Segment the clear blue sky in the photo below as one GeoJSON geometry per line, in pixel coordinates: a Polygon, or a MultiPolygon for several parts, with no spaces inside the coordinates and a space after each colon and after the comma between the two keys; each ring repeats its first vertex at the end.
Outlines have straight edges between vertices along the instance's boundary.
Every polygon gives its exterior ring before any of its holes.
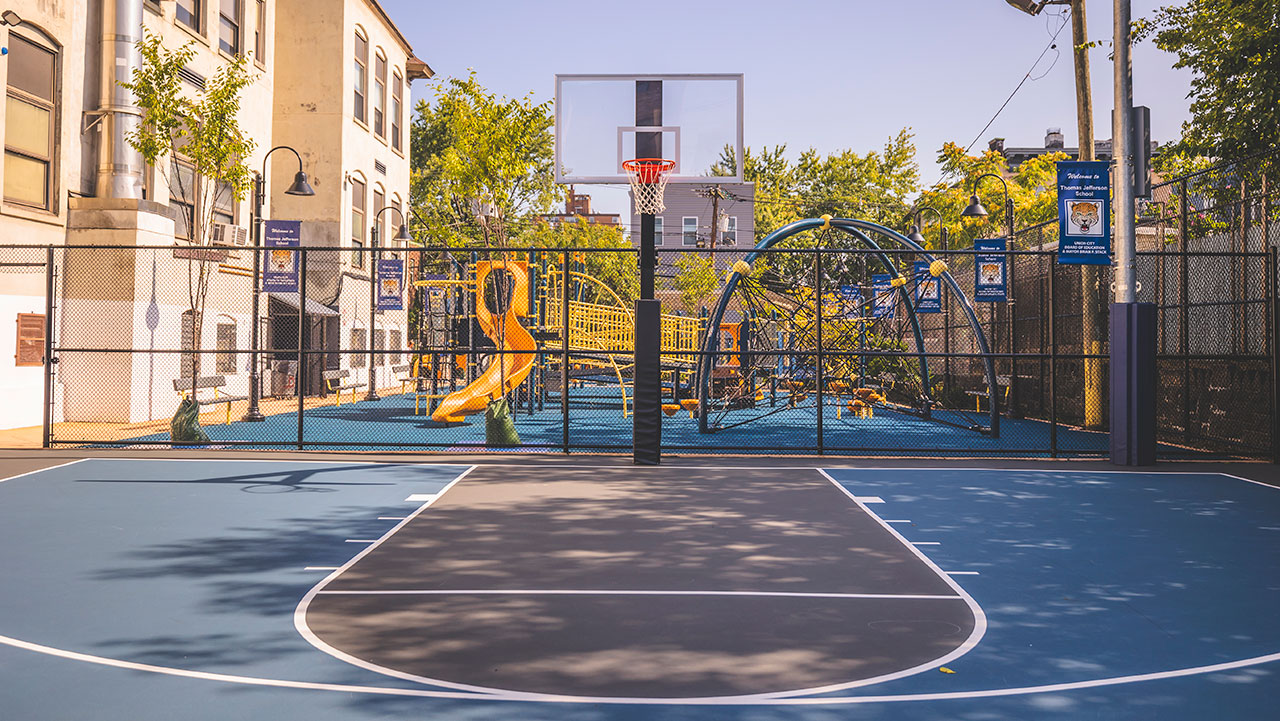
{"type": "MultiPolygon", "coordinates": [[[[793,155],[812,146],[823,153],[848,148],[861,153],[878,149],[903,126],[913,129],[923,181],[936,182],[935,154],[946,140],[970,144],[1038,58],[1062,20],[1056,5],[1035,19],[998,0],[647,0],[643,2],[536,0],[472,0],[468,2],[379,0],[423,59],[442,77],[464,75],[472,68],[485,86],[501,95],[551,98],[556,73],[740,72],[745,74],[745,137],[748,146],[786,144],[793,155]]],[[[1005,137],[1012,146],[1041,146],[1047,127],[1061,127],[1071,147],[1076,144],[1074,83],[1068,25],[1025,84],[974,147],[981,150],[990,137],[1005,137]]],[[[1149,41],[1134,48],[1134,101],[1151,108],[1153,140],[1174,140],[1188,115],[1190,72],[1171,69],[1175,57],[1157,50],[1149,41]]],[[[1091,51],[1096,138],[1109,139],[1113,68],[1106,45],[1091,51]]],[[[1109,41],[1112,36],[1112,0],[1087,0],[1089,39],[1109,41]]],[[[601,187],[587,189],[606,212],[623,212],[626,191],[601,187]]],[[[1178,0],[1132,0],[1132,15],[1137,19],[1178,0]]],[[[413,85],[414,101],[427,95],[427,83],[413,85]]]]}

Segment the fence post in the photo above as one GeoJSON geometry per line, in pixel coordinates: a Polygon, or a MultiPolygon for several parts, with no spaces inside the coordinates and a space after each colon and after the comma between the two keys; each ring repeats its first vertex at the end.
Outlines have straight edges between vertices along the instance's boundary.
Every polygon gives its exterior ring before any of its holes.
{"type": "MultiPolygon", "coordinates": [[[[1280,258],[1277,247],[1271,246],[1266,248],[1266,268],[1267,278],[1266,287],[1269,298],[1266,328],[1270,356],[1271,388],[1270,418],[1272,447],[1272,463],[1280,463],[1280,335],[1277,331],[1275,325],[1280,316],[1280,298],[1278,298],[1277,274],[1280,270],[1280,258]]],[[[1264,243],[1268,243],[1270,239],[1264,239],[1264,243]]]]}
{"type": "Polygon", "coordinates": [[[46,247],[45,282],[46,290],[43,382],[42,448],[50,448],[52,439],[53,367],[58,361],[53,354],[54,311],[56,306],[54,300],[55,285],[54,266],[54,250],[52,245],[46,247]]]}
{"type": "Polygon", "coordinates": [[[1179,225],[1179,242],[1180,246],[1179,267],[1179,299],[1180,303],[1179,322],[1179,346],[1183,358],[1182,389],[1182,416],[1185,440],[1191,437],[1191,412],[1189,366],[1189,329],[1188,256],[1189,244],[1187,179],[1183,178],[1179,185],[1179,202],[1180,206],[1179,225]]]}
{"type": "Polygon", "coordinates": [[[569,344],[570,338],[569,315],[569,253],[566,249],[562,254],[561,273],[561,316],[562,332],[561,393],[563,437],[563,451],[566,455],[570,452],[569,427],[569,384],[570,380],[569,365],[569,344]]]}
{"type": "Polygon", "coordinates": [[[299,288],[297,349],[298,357],[295,379],[295,390],[297,398],[297,449],[302,451],[304,436],[304,410],[306,367],[306,355],[304,351],[304,343],[306,331],[306,309],[307,253],[305,248],[299,248],[299,288]]]}
{"type": "Polygon", "coordinates": [[[816,348],[814,377],[816,382],[817,422],[816,426],[817,438],[817,454],[824,454],[824,434],[823,417],[825,408],[824,387],[823,360],[822,265],[821,261],[823,249],[820,245],[815,251],[814,259],[814,296],[816,327],[816,348]]]}
{"type": "Polygon", "coordinates": [[[1050,356],[1048,378],[1050,433],[1050,449],[1051,457],[1056,459],[1058,455],[1058,434],[1057,411],[1056,382],[1057,356],[1055,285],[1056,264],[1050,263],[1048,267],[1047,300],[1048,343],[1050,356]]]}

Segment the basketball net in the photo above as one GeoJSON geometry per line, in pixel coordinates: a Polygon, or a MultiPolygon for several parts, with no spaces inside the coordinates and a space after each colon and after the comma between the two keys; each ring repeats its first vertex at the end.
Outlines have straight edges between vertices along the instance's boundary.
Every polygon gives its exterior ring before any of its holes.
{"type": "Polygon", "coordinates": [[[663,200],[668,174],[676,166],[673,160],[649,158],[625,160],[622,165],[629,179],[633,195],[635,213],[640,214],[654,214],[662,212],[665,207],[663,200]]]}

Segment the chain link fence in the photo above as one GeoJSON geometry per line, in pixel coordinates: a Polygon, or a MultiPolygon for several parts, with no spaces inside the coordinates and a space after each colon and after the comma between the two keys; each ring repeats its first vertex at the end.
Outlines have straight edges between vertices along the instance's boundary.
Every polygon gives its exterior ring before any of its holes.
{"type": "MultiPolygon", "coordinates": [[[[630,248],[554,248],[264,249],[257,263],[278,276],[256,292],[253,247],[68,247],[0,248],[0,272],[13,281],[51,289],[41,360],[46,357],[46,440],[49,445],[163,447],[179,444],[273,448],[495,450],[534,452],[628,452],[632,446],[635,364],[634,302],[639,292],[638,254],[630,248]],[[202,436],[189,437],[174,415],[186,399],[194,399],[202,436]]],[[[667,452],[738,453],[1103,456],[1108,452],[1108,322],[1112,269],[1056,263],[1057,224],[1019,230],[1005,254],[1007,302],[976,300],[980,255],[968,247],[920,250],[815,233],[759,253],[749,265],[743,248],[658,247],[656,295],[661,300],[663,447],[667,452]],[[739,280],[726,297],[726,279],[737,271],[739,280]]],[[[1139,300],[1158,306],[1158,436],[1160,457],[1271,457],[1276,453],[1274,347],[1276,197],[1259,165],[1229,164],[1158,184],[1140,210],[1138,245],[1139,300]]]]}

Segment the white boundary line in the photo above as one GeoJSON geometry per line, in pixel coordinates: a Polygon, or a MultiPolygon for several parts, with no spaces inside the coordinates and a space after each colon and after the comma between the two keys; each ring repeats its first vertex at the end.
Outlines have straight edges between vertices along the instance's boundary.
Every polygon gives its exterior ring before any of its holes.
{"type": "MultiPolygon", "coordinates": [[[[1280,661],[1280,652],[1220,663],[1165,671],[1045,685],[965,691],[872,696],[762,699],[734,701],[720,701],[643,699],[594,701],[577,697],[554,698],[549,700],[566,703],[618,703],[650,705],[777,706],[816,706],[974,699],[1051,693],[1112,686],[1222,672],[1280,661]]],[[[528,702],[525,698],[442,691],[282,680],[206,672],[130,662],[55,648],[0,635],[0,644],[55,657],[124,669],[211,681],[270,687],[409,697],[508,702],[528,702]]]]}
{"type": "Polygon", "coordinates": [[[0,478],[0,483],[6,482],[12,480],[69,466],[89,460],[95,460],[90,458],[82,458],[55,465],[37,469],[11,476],[0,478]]]}
{"type": "Polygon", "coordinates": [[[957,595],[895,594],[868,594],[809,592],[781,592],[674,590],[555,590],[536,589],[488,590],[467,589],[457,590],[423,589],[404,589],[400,590],[378,590],[320,591],[317,595],[403,596],[498,595],[599,596],[713,596],[746,597],[816,598],[835,599],[944,600],[958,601],[964,599],[957,595]]]}

